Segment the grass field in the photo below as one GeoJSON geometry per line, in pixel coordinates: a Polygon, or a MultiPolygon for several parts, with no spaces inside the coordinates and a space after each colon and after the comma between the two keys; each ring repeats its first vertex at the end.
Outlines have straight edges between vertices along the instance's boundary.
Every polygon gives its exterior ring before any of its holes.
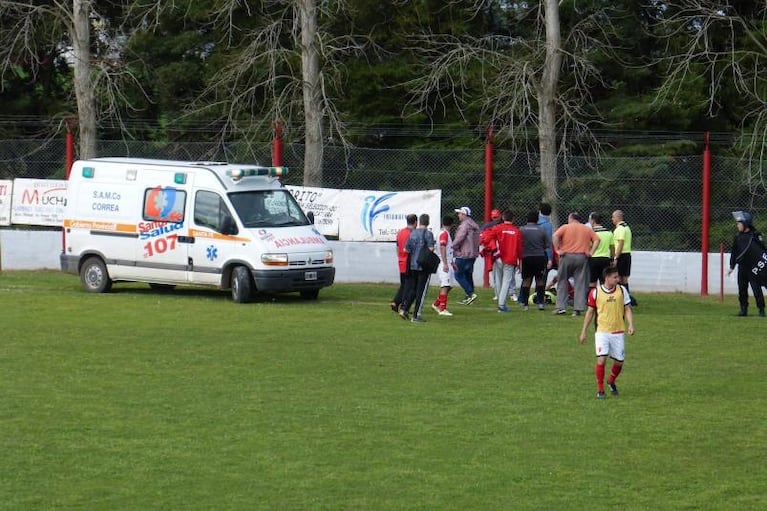
{"type": "Polygon", "coordinates": [[[225,293],[188,289],[162,294],[141,285],[116,284],[110,295],[82,293],[77,278],[53,272],[4,272],[0,282],[0,509],[88,509],[109,510],[188,509],[405,510],[764,509],[767,504],[767,343],[765,318],[735,318],[736,301],[675,294],[642,294],[635,316],[638,333],[627,340],[627,361],[619,382],[621,396],[595,401],[593,336],[582,346],[576,342],[582,319],[534,311],[497,314],[486,289],[474,306],[451,305],[455,316],[443,319],[428,309],[425,324],[405,323],[389,310],[392,285],[337,285],[322,292],[318,301],[310,303],[289,295],[236,306],[225,293]]]}

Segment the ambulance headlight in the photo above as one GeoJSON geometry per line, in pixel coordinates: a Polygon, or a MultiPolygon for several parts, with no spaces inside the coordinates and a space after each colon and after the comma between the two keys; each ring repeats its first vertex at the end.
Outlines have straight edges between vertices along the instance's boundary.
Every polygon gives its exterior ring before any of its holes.
{"type": "Polygon", "coordinates": [[[262,263],[268,266],[288,266],[288,255],[284,253],[265,253],[267,254],[262,254],[261,259],[262,263]]]}

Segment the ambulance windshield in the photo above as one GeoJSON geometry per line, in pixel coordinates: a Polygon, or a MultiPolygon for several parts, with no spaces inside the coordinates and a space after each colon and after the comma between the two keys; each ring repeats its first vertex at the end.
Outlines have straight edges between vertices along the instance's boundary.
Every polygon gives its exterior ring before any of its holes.
{"type": "Polygon", "coordinates": [[[309,221],[290,192],[284,189],[276,189],[273,190],[249,191],[230,193],[229,197],[239,217],[246,228],[282,227],[311,225],[309,221]]]}

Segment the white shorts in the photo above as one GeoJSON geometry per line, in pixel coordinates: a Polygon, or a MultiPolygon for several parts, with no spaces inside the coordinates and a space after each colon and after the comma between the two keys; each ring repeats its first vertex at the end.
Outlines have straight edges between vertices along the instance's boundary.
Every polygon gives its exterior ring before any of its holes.
{"type": "Polygon", "coordinates": [[[625,358],[625,337],[624,333],[595,332],[595,339],[596,357],[608,356],[619,362],[623,362],[625,358]]]}
{"type": "Polygon", "coordinates": [[[443,271],[443,265],[441,262],[436,273],[439,287],[453,287],[454,277],[454,273],[452,265],[448,265],[448,271],[446,272],[443,271]]]}

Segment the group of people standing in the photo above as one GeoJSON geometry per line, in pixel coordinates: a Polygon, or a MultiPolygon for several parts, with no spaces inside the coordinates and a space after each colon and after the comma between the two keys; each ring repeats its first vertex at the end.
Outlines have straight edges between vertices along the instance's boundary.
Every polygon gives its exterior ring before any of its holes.
{"type": "Polygon", "coordinates": [[[429,215],[423,214],[418,217],[413,213],[406,216],[407,225],[397,234],[397,251],[400,280],[400,285],[391,303],[391,308],[403,319],[418,323],[424,322],[422,313],[431,274],[418,262],[421,250],[431,250],[439,256],[440,262],[436,271],[439,287],[438,295],[431,307],[441,316],[450,316],[454,315],[448,310],[448,295],[456,280],[466,292],[466,298],[460,302],[467,305],[473,303],[478,297],[474,288],[473,277],[474,265],[479,249],[479,228],[471,216],[471,211],[469,207],[455,209],[460,223],[453,238],[451,231],[454,224],[453,216],[445,216],[442,220],[441,228],[436,237],[428,228],[430,221],[429,215]],[[411,306],[413,310],[412,318],[410,314],[411,306]]]}
{"type": "Polygon", "coordinates": [[[533,302],[543,311],[546,274],[551,267],[549,263],[551,250],[551,233],[547,231],[546,224],[550,227],[549,218],[545,213],[547,205],[541,204],[542,211],[531,211],[526,215],[524,223],[519,228],[515,225],[512,212],[508,210],[502,213],[495,209],[493,213],[498,213],[498,218],[492,218],[491,222],[483,226],[481,238],[482,253],[492,261],[491,280],[497,302],[497,311],[503,313],[509,312],[508,301],[510,297],[516,300],[524,310],[528,310],[533,280],[535,281],[535,296],[533,302]],[[516,273],[521,275],[521,282],[518,291],[516,284],[516,273]]]}
{"type": "MultiPolygon", "coordinates": [[[[402,318],[416,322],[424,322],[422,311],[430,277],[418,262],[421,249],[434,251],[440,259],[437,275],[440,291],[432,307],[440,316],[453,316],[448,307],[448,295],[456,281],[466,295],[459,303],[469,305],[478,299],[473,278],[475,262],[481,256],[487,256],[492,263],[490,279],[498,312],[509,312],[509,298],[514,299],[524,311],[534,304],[540,311],[545,309],[545,295],[548,271],[557,269],[555,314],[565,314],[570,298],[573,303],[573,316],[579,316],[585,311],[588,290],[595,287],[606,267],[614,266],[618,269],[619,283],[627,289],[631,268],[632,234],[621,210],[614,211],[611,218],[616,227],[611,231],[604,227],[600,213],[591,213],[586,224],[577,212],[570,213],[567,223],[554,230],[551,220],[551,205],[542,202],[538,210],[527,213],[524,224],[517,227],[512,211],[492,210],[490,222],[480,227],[472,217],[471,210],[467,205],[454,210],[459,222],[453,236],[454,216],[443,217],[440,232],[435,236],[429,228],[429,215],[407,215],[407,226],[397,234],[397,247],[400,276],[400,286],[390,306],[402,318]],[[517,290],[517,272],[522,278],[517,290]]],[[[631,304],[636,306],[636,300],[632,297],[631,304]]]]}
{"type": "MultiPolygon", "coordinates": [[[[595,288],[598,282],[603,282],[603,271],[612,265],[616,268],[620,284],[628,291],[631,268],[632,233],[624,218],[624,214],[620,209],[612,212],[613,232],[606,228],[602,223],[602,217],[598,212],[592,212],[585,224],[578,211],[568,214],[568,222],[557,229],[552,236],[552,241],[558,261],[557,302],[554,314],[565,314],[570,287],[572,287],[573,305],[573,316],[580,316],[585,310],[588,290],[595,288]]],[[[630,297],[631,305],[637,306],[636,298],[630,297]]]]}
{"type": "Polygon", "coordinates": [[[597,360],[594,370],[597,382],[597,399],[605,398],[604,380],[607,357],[613,358],[613,363],[607,382],[611,394],[619,395],[615,380],[621,371],[624,359],[624,330],[633,335],[635,330],[631,305],[636,303],[628,292],[628,279],[630,275],[632,235],[621,210],[614,211],[612,217],[615,228],[612,232],[602,225],[601,216],[595,211],[584,224],[578,212],[569,213],[567,223],[554,230],[551,221],[551,206],[541,202],[538,211],[529,211],[521,227],[515,225],[512,211],[492,210],[491,221],[481,227],[473,219],[468,205],[455,209],[459,222],[454,237],[451,233],[454,223],[453,216],[445,216],[436,238],[429,228],[430,216],[410,214],[406,217],[407,225],[396,235],[400,285],[391,303],[391,309],[403,319],[418,323],[424,322],[422,313],[431,274],[419,264],[421,250],[435,251],[440,260],[436,271],[440,291],[431,306],[439,316],[453,316],[448,309],[448,296],[455,280],[466,294],[460,303],[468,306],[478,299],[473,281],[474,265],[480,254],[492,259],[491,274],[498,312],[509,312],[508,299],[514,295],[524,311],[534,304],[540,311],[545,309],[546,274],[553,268],[557,269],[557,301],[554,314],[565,314],[567,301],[572,289],[574,317],[586,311],[579,341],[584,343],[587,328],[596,315],[595,345],[597,360]],[[519,268],[522,277],[518,294],[516,290],[516,273],[519,268]],[[535,280],[535,297],[529,296],[535,280]]]}

